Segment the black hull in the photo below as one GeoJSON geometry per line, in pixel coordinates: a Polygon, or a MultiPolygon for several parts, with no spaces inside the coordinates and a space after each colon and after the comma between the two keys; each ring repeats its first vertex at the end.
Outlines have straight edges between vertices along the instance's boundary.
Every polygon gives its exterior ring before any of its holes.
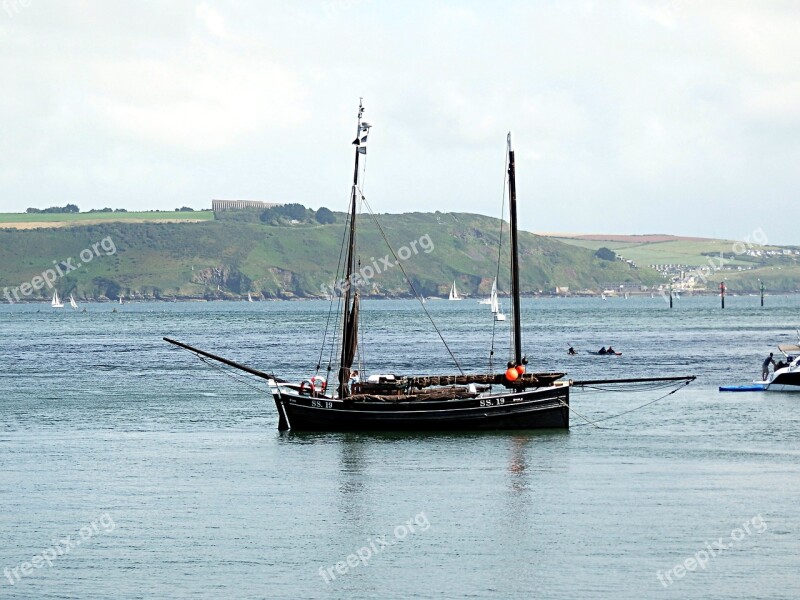
{"type": "Polygon", "coordinates": [[[352,402],[328,398],[313,398],[296,394],[284,388],[273,392],[279,413],[286,416],[289,427],[294,431],[314,431],[318,432],[337,431],[465,431],[569,428],[569,385],[560,385],[551,387],[530,389],[522,392],[510,392],[478,398],[430,401],[400,402],[352,402]]]}

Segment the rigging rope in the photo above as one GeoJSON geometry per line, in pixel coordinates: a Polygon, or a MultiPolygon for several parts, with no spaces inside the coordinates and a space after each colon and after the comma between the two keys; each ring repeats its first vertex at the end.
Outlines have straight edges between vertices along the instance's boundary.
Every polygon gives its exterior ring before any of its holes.
{"type": "Polygon", "coordinates": [[[564,406],[568,408],[569,411],[573,412],[584,420],[588,424],[593,426],[599,429],[606,429],[599,426],[594,423],[580,413],[571,406],[559,398],[559,402],[564,406]]]}
{"type": "MultiPolygon", "coordinates": [[[[597,423],[617,418],[624,415],[637,411],[653,404],[677,392],[685,386],[690,384],[691,380],[683,382],[668,393],[642,405],[617,414],[590,421],[587,420],[587,424],[596,425],[597,423]]],[[[605,390],[609,392],[613,390],[605,390]]],[[[582,426],[580,424],[575,426],[582,426]]]]}
{"type": "Polygon", "coordinates": [[[395,265],[399,267],[403,274],[408,284],[426,315],[430,321],[453,361],[456,367],[462,375],[465,374],[457,359],[447,343],[443,335],[430,314],[420,296],[389,241],[386,234],[363,193],[359,190],[363,202],[381,234],[388,248],[395,260],[395,265]]]}
{"type": "MultiPolygon", "coordinates": [[[[342,303],[343,299],[342,295],[337,293],[336,296],[337,300],[336,321],[334,328],[330,352],[328,360],[326,375],[326,386],[331,382],[329,380],[334,360],[334,353],[338,345],[340,326],[342,323],[342,319],[338,318],[342,311],[342,303]]],[[[344,236],[340,252],[340,257],[336,275],[336,283],[341,281],[340,276],[343,272],[342,258],[344,245],[344,236]]],[[[346,236],[349,220],[349,212],[344,231],[346,236]]],[[[333,298],[329,310],[329,315],[332,308],[333,298]]]]}
{"type": "MultiPolygon", "coordinates": [[[[318,374],[320,369],[328,332],[330,325],[332,310],[333,312],[334,298],[338,297],[335,287],[339,280],[339,275],[341,271],[342,263],[342,259],[347,231],[347,223],[345,223],[342,238],[342,242],[340,246],[340,253],[337,265],[336,275],[334,281],[334,286],[330,291],[331,299],[330,297],[329,307],[323,339],[320,348],[320,354],[317,365],[315,374],[318,374]]],[[[328,366],[328,372],[330,372],[332,359],[332,352],[328,366]]],[[[340,297],[337,304],[341,303],[340,297]]],[[[326,376],[326,386],[328,382],[326,376]]],[[[334,343],[331,347],[335,347],[334,343]]]]}
{"type": "MultiPolygon", "coordinates": [[[[342,237],[342,241],[340,247],[340,252],[334,285],[344,281],[344,268],[343,261],[345,242],[351,224],[352,206],[349,206],[342,237]]],[[[337,318],[328,362],[326,376],[326,386],[331,382],[329,380],[334,360],[333,357],[338,344],[339,334],[340,329],[338,325],[343,324],[343,318],[337,318]]],[[[326,336],[329,325],[333,304],[333,295],[337,296],[337,309],[336,313],[337,317],[344,314],[342,307],[343,295],[334,289],[332,295],[326,325],[326,336]]],[[[361,170],[361,175],[362,181],[365,180],[366,168],[366,155],[361,170]]],[[[325,336],[320,350],[320,364],[321,362],[321,357],[324,351],[325,336]]],[[[356,197],[351,187],[351,203],[355,203],[356,197]]],[[[351,280],[343,283],[346,285],[353,285],[351,280]]],[[[355,231],[354,233],[353,245],[356,245],[355,231]]],[[[319,363],[317,367],[317,372],[319,371],[320,365],[319,363]]],[[[356,190],[360,191],[356,185],[356,190]]]]}
{"type": "MultiPolygon", "coordinates": [[[[504,222],[503,218],[504,216],[506,196],[508,169],[508,155],[506,152],[505,159],[502,198],[500,220],[500,228],[498,250],[498,256],[495,282],[499,281],[500,268],[502,256],[502,245],[504,222]]],[[[489,359],[489,372],[494,374],[494,368],[493,361],[495,345],[495,337],[497,325],[497,321],[493,316],[493,323],[491,345],[489,359]]],[[[510,349],[513,344],[509,344],[510,349]]]]}
{"type": "Polygon", "coordinates": [[[605,384],[600,384],[582,385],[579,383],[573,383],[573,388],[579,388],[586,393],[603,392],[633,392],[657,390],[662,389],[667,389],[673,387],[677,383],[673,380],[668,381],[644,382],[631,382],[617,383],[609,382],[605,384]],[[619,389],[622,385],[626,386],[625,389],[619,389]]]}
{"type": "Polygon", "coordinates": [[[271,390],[258,387],[248,382],[244,377],[240,376],[234,375],[232,370],[225,368],[220,365],[210,361],[206,358],[187,349],[183,349],[195,355],[200,361],[214,369],[218,370],[235,381],[252,389],[260,393],[266,392],[272,394],[271,390]]]}

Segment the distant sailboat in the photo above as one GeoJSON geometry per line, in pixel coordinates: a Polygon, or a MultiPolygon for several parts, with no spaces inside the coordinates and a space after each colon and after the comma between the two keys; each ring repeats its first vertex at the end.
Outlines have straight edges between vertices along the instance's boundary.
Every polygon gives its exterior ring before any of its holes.
{"type": "Polygon", "coordinates": [[[506,316],[503,312],[501,307],[498,302],[497,307],[497,308],[494,312],[494,317],[495,321],[506,321],[506,316]]]}
{"type": "MultiPolygon", "coordinates": [[[[491,293],[489,298],[483,299],[479,301],[479,304],[484,305],[492,305],[493,299],[496,295],[497,291],[497,283],[496,278],[493,282],[491,293]]],[[[492,308],[492,312],[496,312],[494,308],[492,308]]]]}
{"type": "Polygon", "coordinates": [[[456,281],[454,280],[452,287],[449,294],[449,298],[448,299],[452,301],[458,301],[463,299],[459,296],[457,290],[456,285],[456,281]]]}
{"type": "Polygon", "coordinates": [[[59,297],[57,291],[55,291],[51,302],[51,306],[54,308],[64,308],[64,304],[63,303],[59,297]]]}
{"type": "Polygon", "coordinates": [[[499,310],[499,306],[497,294],[496,280],[492,288],[490,297],[489,302],[491,308],[491,312],[496,314],[499,310]]]}
{"type": "Polygon", "coordinates": [[[252,298],[251,293],[248,292],[248,297],[247,301],[250,302],[254,302],[252,298]]]}
{"type": "Polygon", "coordinates": [[[601,299],[605,301],[606,299],[606,297],[604,293],[601,294],[601,299]]]}
{"type": "Polygon", "coordinates": [[[73,310],[77,310],[78,309],[78,305],[75,300],[72,294],[70,294],[70,305],[73,310]]]}
{"type": "Polygon", "coordinates": [[[496,283],[495,281],[492,288],[490,300],[491,311],[494,315],[495,321],[505,321],[506,317],[502,310],[498,298],[496,283]]]}

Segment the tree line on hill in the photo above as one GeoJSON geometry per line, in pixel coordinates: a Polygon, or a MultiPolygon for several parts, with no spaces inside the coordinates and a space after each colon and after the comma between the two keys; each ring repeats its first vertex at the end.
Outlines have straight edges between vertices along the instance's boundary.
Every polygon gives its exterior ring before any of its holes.
{"type": "Polygon", "coordinates": [[[283,205],[276,206],[266,209],[260,216],[260,221],[266,223],[273,225],[278,225],[285,221],[305,223],[311,223],[315,221],[320,224],[332,224],[336,223],[336,218],[332,211],[325,207],[321,207],[317,212],[298,203],[290,203],[283,205]]]}
{"type": "Polygon", "coordinates": [[[67,204],[66,206],[60,207],[51,207],[44,209],[40,209],[32,207],[26,209],[26,213],[31,214],[66,214],[79,213],[80,211],[78,206],[74,204],[67,204]]]}
{"type": "MultiPolygon", "coordinates": [[[[26,213],[31,214],[76,214],[81,212],[78,206],[74,204],[68,204],[62,207],[55,206],[44,209],[30,207],[26,209],[26,213]]],[[[88,213],[127,213],[128,209],[120,208],[113,209],[106,207],[99,209],[91,209],[85,212],[88,213]]],[[[184,206],[173,210],[176,212],[194,212],[194,208],[184,206]]],[[[146,211],[149,212],[162,212],[160,211],[146,211]]]]}
{"type": "MultiPolygon", "coordinates": [[[[325,206],[316,211],[297,203],[290,203],[269,208],[261,212],[249,210],[228,211],[217,215],[219,220],[258,221],[270,225],[281,225],[298,223],[309,224],[335,224],[337,220],[335,214],[325,206]]],[[[26,213],[31,214],[77,214],[81,212],[78,206],[74,204],[68,204],[62,207],[56,206],[43,209],[32,207],[27,208],[26,213]]],[[[127,209],[121,208],[114,209],[106,207],[98,209],[91,209],[85,213],[128,213],[127,209]]],[[[195,212],[191,207],[184,206],[173,210],[177,212],[195,212]]],[[[145,212],[163,212],[158,210],[145,212]]]]}
{"type": "Polygon", "coordinates": [[[297,224],[333,224],[337,222],[336,216],[330,209],[323,207],[315,211],[296,202],[271,207],[262,211],[258,209],[245,209],[231,210],[215,213],[215,219],[223,221],[234,221],[259,223],[274,226],[297,224]]]}

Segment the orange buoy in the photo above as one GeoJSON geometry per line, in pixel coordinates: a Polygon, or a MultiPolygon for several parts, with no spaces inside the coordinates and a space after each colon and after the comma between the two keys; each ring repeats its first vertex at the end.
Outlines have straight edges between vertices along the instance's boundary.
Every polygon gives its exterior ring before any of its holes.
{"type": "Polygon", "coordinates": [[[519,365],[515,368],[519,376],[521,376],[525,373],[526,369],[524,365],[519,365]]]}
{"type": "Polygon", "coordinates": [[[512,381],[512,382],[518,379],[519,375],[519,374],[516,368],[512,367],[506,370],[505,376],[508,381],[512,381]]]}

